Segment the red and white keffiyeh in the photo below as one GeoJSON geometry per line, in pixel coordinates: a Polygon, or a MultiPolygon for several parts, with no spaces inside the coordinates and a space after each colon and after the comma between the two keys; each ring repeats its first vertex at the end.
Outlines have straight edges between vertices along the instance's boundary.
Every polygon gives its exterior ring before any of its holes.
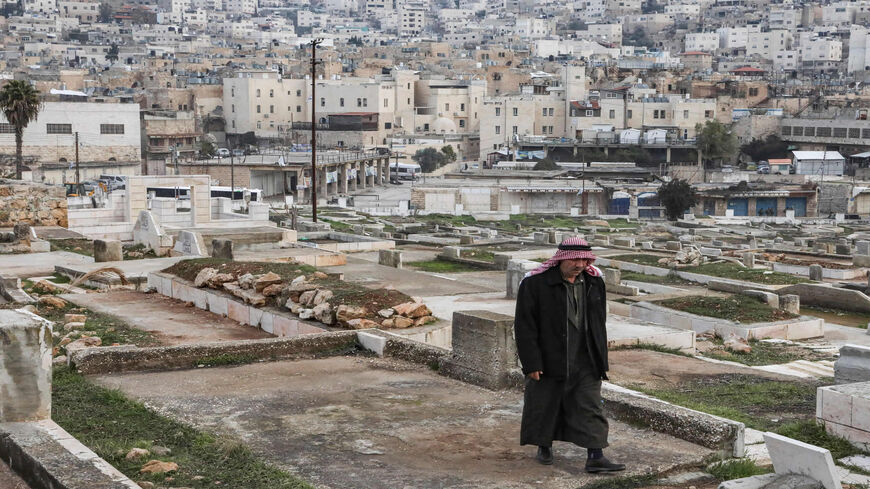
{"type": "MultiPolygon", "coordinates": [[[[579,237],[571,237],[565,239],[558,247],[557,253],[551,258],[543,263],[538,267],[527,274],[524,278],[542,273],[557,265],[562,261],[568,259],[589,259],[594,261],[598,258],[592,253],[591,248],[587,241],[579,237]]],[[[588,275],[598,277],[604,275],[601,270],[590,263],[585,271],[588,275]]]]}

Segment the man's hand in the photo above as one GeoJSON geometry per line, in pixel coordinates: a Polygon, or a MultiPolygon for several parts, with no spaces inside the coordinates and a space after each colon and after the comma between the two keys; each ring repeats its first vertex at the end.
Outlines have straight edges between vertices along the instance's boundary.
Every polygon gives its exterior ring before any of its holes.
{"type": "Polygon", "coordinates": [[[539,381],[541,376],[543,375],[543,371],[536,371],[528,374],[528,377],[536,381],[539,381]]]}

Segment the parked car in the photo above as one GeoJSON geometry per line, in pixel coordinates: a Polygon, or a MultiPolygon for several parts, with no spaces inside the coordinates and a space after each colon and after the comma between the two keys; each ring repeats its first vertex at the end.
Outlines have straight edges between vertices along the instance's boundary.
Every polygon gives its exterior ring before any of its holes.
{"type": "Polygon", "coordinates": [[[762,166],[757,169],[757,173],[760,174],[770,174],[770,167],[768,166],[762,166]]]}
{"type": "Polygon", "coordinates": [[[98,181],[104,183],[108,191],[121,190],[125,189],[126,185],[126,177],[119,175],[109,175],[103,174],[99,177],[98,181]]]}
{"type": "Polygon", "coordinates": [[[217,149],[216,154],[219,157],[229,157],[231,153],[230,152],[227,148],[221,148],[217,149]]]}
{"type": "Polygon", "coordinates": [[[721,172],[726,173],[730,173],[734,171],[733,167],[730,165],[723,165],[721,168],[721,172]]]}
{"type": "Polygon", "coordinates": [[[233,149],[232,152],[232,156],[238,157],[245,156],[245,151],[242,149],[233,149]]]}

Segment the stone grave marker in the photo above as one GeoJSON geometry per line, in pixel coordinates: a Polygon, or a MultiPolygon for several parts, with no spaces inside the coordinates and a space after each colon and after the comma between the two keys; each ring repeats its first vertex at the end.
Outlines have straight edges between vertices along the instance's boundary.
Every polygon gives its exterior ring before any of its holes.
{"type": "Polygon", "coordinates": [[[207,255],[205,244],[201,235],[192,231],[182,230],[179,234],[173,249],[174,252],[180,255],[189,256],[203,256],[207,255]]]}
{"type": "Polygon", "coordinates": [[[776,475],[795,474],[803,475],[820,482],[825,489],[841,489],[840,479],[829,450],[812,445],[773,433],[768,432],[763,435],[776,475]]]}
{"type": "Polygon", "coordinates": [[[93,246],[94,262],[104,262],[123,261],[123,255],[121,242],[117,240],[100,240],[98,239],[93,241],[93,246]]]}

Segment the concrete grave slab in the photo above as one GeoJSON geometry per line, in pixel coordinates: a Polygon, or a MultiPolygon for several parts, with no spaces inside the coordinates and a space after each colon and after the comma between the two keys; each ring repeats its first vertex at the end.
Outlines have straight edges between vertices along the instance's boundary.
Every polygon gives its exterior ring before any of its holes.
{"type": "Polygon", "coordinates": [[[183,230],[179,232],[179,233],[172,251],[174,255],[193,256],[205,256],[208,254],[204,240],[200,233],[183,230]]]}
{"type": "Polygon", "coordinates": [[[825,489],[841,489],[841,482],[829,450],[812,445],[773,433],[767,432],[764,437],[776,474],[780,475],[789,474],[796,474],[803,475],[820,482],[825,489]]]}

